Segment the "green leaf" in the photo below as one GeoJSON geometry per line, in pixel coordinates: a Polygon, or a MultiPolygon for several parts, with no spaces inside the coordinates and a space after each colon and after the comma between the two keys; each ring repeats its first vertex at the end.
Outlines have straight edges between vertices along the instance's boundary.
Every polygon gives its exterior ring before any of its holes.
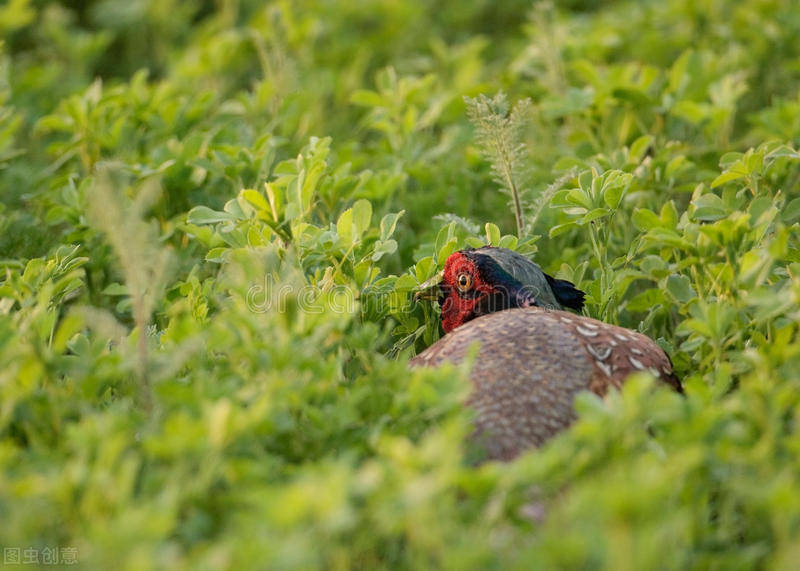
{"type": "Polygon", "coordinates": [[[673,93],[679,92],[690,81],[687,72],[689,62],[693,54],[692,49],[687,49],[677,58],[670,68],[668,74],[669,83],[668,88],[673,93]]]}
{"type": "Polygon", "coordinates": [[[664,294],[661,290],[654,288],[650,288],[636,295],[626,303],[626,307],[629,311],[640,312],[649,311],[656,307],[665,303],[666,299],[664,294]]]}
{"type": "Polygon", "coordinates": [[[652,99],[643,91],[639,89],[623,88],[617,88],[613,90],[612,95],[617,98],[626,101],[628,101],[638,106],[648,106],[652,105],[652,99]]]}
{"type": "Polygon", "coordinates": [[[225,247],[216,247],[218,248],[213,248],[208,251],[205,257],[205,260],[210,262],[223,263],[226,259],[230,252],[230,249],[225,247]]]}
{"type": "Polygon", "coordinates": [[[240,194],[247,202],[251,204],[259,211],[267,212],[271,213],[271,208],[262,194],[252,189],[243,189],[240,194]]]}
{"type": "Polygon", "coordinates": [[[660,213],[660,218],[662,222],[662,225],[668,228],[673,228],[677,226],[679,219],[678,211],[673,201],[670,200],[662,206],[660,213]]]}
{"type": "Polygon", "coordinates": [[[458,239],[454,236],[439,249],[437,253],[437,259],[440,263],[444,263],[451,254],[456,251],[458,244],[458,239]]]}
{"type": "Polygon", "coordinates": [[[415,266],[415,274],[420,283],[430,278],[435,273],[436,265],[432,256],[427,256],[418,261],[415,266]]]}
{"type": "Polygon", "coordinates": [[[200,225],[213,224],[221,222],[236,220],[235,216],[227,212],[223,212],[215,211],[205,206],[198,206],[191,209],[187,215],[187,221],[188,223],[200,225]]]}
{"type": "Polygon", "coordinates": [[[582,189],[572,189],[567,192],[566,196],[567,202],[586,208],[587,210],[592,209],[593,205],[592,198],[582,189]]]}
{"type": "Polygon", "coordinates": [[[724,172],[715,178],[712,182],[710,186],[711,188],[715,188],[729,182],[740,179],[746,176],[748,174],[742,170],[731,170],[724,172]]]}
{"type": "Polygon", "coordinates": [[[671,178],[675,176],[681,172],[684,168],[688,168],[691,164],[685,155],[678,155],[670,160],[665,169],[665,174],[667,178],[671,178]]]}
{"type": "Polygon", "coordinates": [[[700,196],[692,201],[694,208],[693,217],[697,220],[714,221],[725,217],[728,213],[726,206],[720,197],[712,193],[708,193],[700,196]]]}
{"type": "Polygon", "coordinates": [[[232,215],[235,220],[242,220],[247,218],[239,203],[237,199],[232,199],[227,201],[224,207],[224,211],[232,215]]]}
{"type": "Polygon", "coordinates": [[[646,231],[661,225],[661,219],[653,212],[644,208],[638,208],[634,210],[632,217],[632,222],[637,229],[641,231],[646,231]]]}
{"type": "Polygon", "coordinates": [[[720,167],[726,170],[738,162],[741,161],[744,156],[744,154],[740,152],[725,152],[720,158],[718,162],[720,167]]]}
{"type": "Polygon", "coordinates": [[[340,238],[345,245],[349,246],[353,244],[355,236],[355,231],[353,219],[354,219],[353,208],[348,208],[340,215],[336,223],[337,233],[340,238]]]}
{"type": "Polygon", "coordinates": [[[497,245],[500,241],[501,234],[499,228],[495,224],[491,223],[485,223],[485,232],[488,245],[497,245]]]}
{"type": "Polygon", "coordinates": [[[635,164],[639,164],[643,159],[645,154],[656,139],[650,135],[642,135],[631,144],[628,154],[628,162],[635,164]]]}
{"type": "Polygon", "coordinates": [[[567,232],[572,229],[577,227],[577,222],[571,221],[558,225],[554,226],[550,229],[549,233],[549,237],[555,237],[567,232]]]}
{"type": "Polygon", "coordinates": [[[781,211],[781,216],[784,221],[789,223],[794,221],[800,217],[800,198],[795,198],[788,203],[781,211]]]}
{"type": "Polygon", "coordinates": [[[375,248],[371,257],[372,261],[377,261],[381,259],[384,255],[389,254],[393,254],[397,249],[398,245],[396,241],[390,238],[389,240],[377,242],[375,248]]]}
{"type": "Polygon", "coordinates": [[[672,113],[676,116],[684,119],[697,126],[708,118],[710,107],[708,104],[702,104],[694,101],[684,100],[685,101],[680,101],[673,106],[672,113]]]}
{"type": "Polygon", "coordinates": [[[692,288],[690,279],[686,276],[682,275],[672,275],[667,278],[666,287],[667,290],[675,300],[681,303],[685,303],[697,297],[697,292],[692,288]]]}
{"type": "Polygon", "coordinates": [[[389,213],[383,216],[380,223],[380,239],[385,241],[386,240],[393,235],[399,220],[405,212],[405,210],[401,210],[400,212],[394,213],[389,213]]]}
{"type": "MultiPolygon", "coordinates": [[[[414,277],[408,274],[404,274],[398,278],[394,284],[394,290],[398,292],[407,292],[412,290],[416,288],[418,284],[414,277]]],[[[427,259],[432,261],[430,257],[427,259]]]]}
{"type": "Polygon", "coordinates": [[[611,211],[606,208],[597,208],[590,211],[584,215],[579,222],[580,225],[585,224],[593,221],[610,215],[611,211]]]}
{"type": "Polygon", "coordinates": [[[610,184],[603,190],[603,199],[605,203],[610,209],[615,210],[619,204],[626,187],[626,185],[620,184],[610,184]]]}
{"type": "Polygon", "coordinates": [[[129,295],[129,290],[126,285],[114,282],[105,287],[102,291],[103,294],[113,296],[129,295]]]}
{"type": "Polygon", "coordinates": [[[504,235],[500,240],[497,246],[502,248],[515,249],[518,243],[518,237],[511,235],[504,235]]]}
{"type": "MultiPolygon", "coordinates": [[[[434,252],[439,252],[443,247],[446,244],[455,236],[456,228],[456,222],[451,222],[439,229],[434,245],[434,252]]],[[[444,262],[444,259],[439,259],[440,264],[444,262]]]]}
{"type": "Polygon", "coordinates": [[[360,239],[364,232],[369,228],[372,215],[372,205],[367,199],[360,199],[355,202],[352,207],[353,215],[353,221],[356,240],[360,239]]]}
{"type": "Polygon", "coordinates": [[[379,107],[384,105],[384,99],[380,94],[370,90],[361,89],[353,92],[350,98],[350,102],[356,105],[367,107],[379,107]]]}

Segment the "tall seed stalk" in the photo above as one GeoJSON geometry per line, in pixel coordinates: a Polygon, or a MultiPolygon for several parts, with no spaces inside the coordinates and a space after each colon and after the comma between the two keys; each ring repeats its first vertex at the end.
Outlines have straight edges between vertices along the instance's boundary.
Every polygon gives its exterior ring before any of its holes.
{"type": "Polygon", "coordinates": [[[146,410],[152,409],[147,336],[152,313],[163,291],[170,259],[170,252],[159,244],[159,233],[144,217],[146,212],[156,201],[160,193],[160,185],[154,180],[148,180],[136,188],[134,198],[128,198],[125,193],[123,180],[108,167],[100,168],[88,196],[88,212],[90,223],[105,235],[115,254],[131,299],[133,317],[139,332],[137,343],[136,373],[140,383],[142,400],[146,410]]]}
{"type": "Polygon", "coordinates": [[[529,190],[528,185],[530,176],[528,164],[528,152],[524,137],[524,131],[530,116],[532,104],[530,99],[524,99],[516,103],[510,111],[506,96],[502,91],[490,99],[482,94],[475,98],[465,97],[468,117],[476,129],[476,140],[484,156],[490,163],[493,180],[506,192],[510,195],[514,211],[518,237],[522,237],[525,233],[523,196],[529,190]]]}

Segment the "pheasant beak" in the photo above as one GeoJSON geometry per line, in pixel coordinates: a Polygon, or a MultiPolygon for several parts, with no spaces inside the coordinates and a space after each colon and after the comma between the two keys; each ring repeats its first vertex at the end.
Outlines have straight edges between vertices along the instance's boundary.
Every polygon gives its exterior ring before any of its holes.
{"type": "Polygon", "coordinates": [[[421,300],[438,301],[442,293],[440,285],[443,277],[443,272],[439,272],[419,286],[414,294],[414,300],[417,301],[421,300]]]}

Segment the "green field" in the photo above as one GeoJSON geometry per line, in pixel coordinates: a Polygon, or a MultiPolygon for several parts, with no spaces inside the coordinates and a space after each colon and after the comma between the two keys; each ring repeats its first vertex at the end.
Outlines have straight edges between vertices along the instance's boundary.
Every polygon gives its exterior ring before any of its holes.
{"type": "Polygon", "coordinates": [[[0,543],[4,564],[77,566],[94,569],[351,569],[797,569],[800,565],[800,107],[800,4],[793,0],[512,1],[154,0],[9,0],[0,6],[0,543]],[[408,370],[407,360],[440,336],[436,307],[414,302],[412,294],[457,249],[486,243],[514,248],[587,292],[586,315],[645,332],[667,351],[687,390],[685,399],[642,375],[603,400],[586,393],[575,402],[580,419],[568,432],[511,463],[472,464],[465,438],[471,430],[466,369],[408,370]]]}

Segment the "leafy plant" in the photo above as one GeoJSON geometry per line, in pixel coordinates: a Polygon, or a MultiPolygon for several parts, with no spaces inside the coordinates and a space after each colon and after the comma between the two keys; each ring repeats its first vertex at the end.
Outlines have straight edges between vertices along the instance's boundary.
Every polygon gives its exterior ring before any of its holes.
{"type": "Polygon", "coordinates": [[[3,555],[73,557],[85,568],[200,568],[792,568],[799,557],[798,443],[800,342],[800,167],[799,10],[790,0],[559,2],[379,2],[128,2],[11,2],[0,8],[0,501],[3,555]],[[409,370],[405,361],[440,336],[438,305],[414,301],[414,291],[437,274],[453,250],[486,244],[513,248],[587,292],[586,314],[648,333],[667,351],[686,388],[685,397],[657,389],[646,375],[635,377],[604,399],[584,394],[576,402],[578,420],[569,431],[511,463],[474,465],[464,441],[471,429],[466,369],[409,370]]]}

